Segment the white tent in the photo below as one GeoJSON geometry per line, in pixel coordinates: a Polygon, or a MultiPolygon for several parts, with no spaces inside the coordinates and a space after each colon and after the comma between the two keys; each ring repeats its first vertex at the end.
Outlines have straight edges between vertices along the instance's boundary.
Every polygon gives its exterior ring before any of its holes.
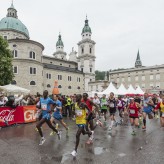
{"type": "Polygon", "coordinates": [[[117,90],[114,86],[112,82],[111,82],[107,88],[107,89],[100,93],[103,94],[109,95],[111,93],[109,92],[114,92],[112,93],[117,94],[117,90]]]}
{"type": "Polygon", "coordinates": [[[5,92],[6,90],[6,93],[11,93],[16,94],[14,93],[20,94],[18,93],[23,93],[27,94],[30,93],[30,90],[24,88],[18,87],[19,86],[8,84],[10,85],[0,86],[1,90],[2,88],[5,92]]]}
{"type": "Polygon", "coordinates": [[[141,86],[138,86],[136,90],[136,94],[144,94],[143,90],[139,87],[141,86]]]}
{"type": "Polygon", "coordinates": [[[117,94],[120,95],[125,95],[127,92],[127,90],[123,84],[121,84],[117,91],[117,94]]]}
{"type": "Polygon", "coordinates": [[[132,85],[131,84],[127,90],[127,94],[136,94],[136,90],[134,89],[132,85]]]}

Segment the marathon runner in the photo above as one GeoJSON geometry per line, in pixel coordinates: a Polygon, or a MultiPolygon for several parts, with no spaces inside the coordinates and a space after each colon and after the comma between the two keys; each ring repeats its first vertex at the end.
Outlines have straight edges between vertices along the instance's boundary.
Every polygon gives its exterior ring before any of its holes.
{"type": "Polygon", "coordinates": [[[132,129],[132,133],[130,134],[135,135],[136,135],[136,129],[138,128],[139,122],[139,114],[141,107],[139,103],[134,101],[134,98],[130,98],[130,103],[127,108],[129,115],[132,129]]]}
{"type": "Polygon", "coordinates": [[[40,98],[40,103],[42,111],[42,117],[40,121],[38,122],[36,126],[38,130],[41,137],[40,144],[38,145],[42,145],[45,141],[45,139],[42,132],[41,127],[45,122],[46,122],[49,127],[54,131],[57,133],[59,141],[61,138],[61,132],[57,130],[56,129],[56,128],[52,126],[50,119],[51,117],[50,113],[51,113],[50,105],[52,104],[56,104],[55,103],[52,99],[48,97],[48,92],[46,89],[43,93],[43,98],[40,98]]]}
{"type": "MultiPolygon", "coordinates": [[[[55,102],[55,105],[53,105],[54,114],[53,112],[51,119],[51,123],[54,123],[56,125],[56,129],[58,129],[58,124],[56,124],[55,120],[57,120],[64,126],[67,131],[67,135],[68,133],[68,129],[69,129],[66,124],[63,120],[62,113],[62,104],[60,100],[59,101],[59,96],[58,95],[54,95],[53,97],[55,102]]],[[[51,135],[55,134],[55,131],[53,131],[49,134],[51,135]]]]}
{"type": "Polygon", "coordinates": [[[109,110],[110,114],[111,124],[109,128],[109,130],[112,130],[112,128],[114,124],[114,121],[116,126],[117,124],[115,117],[116,109],[116,104],[117,102],[114,96],[114,93],[112,92],[111,91],[108,101],[109,110]]]}
{"type": "Polygon", "coordinates": [[[159,103],[157,105],[155,109],[155,111],[158,111],[159,109],[160,117],[160,121],[161,127],[164,127],[164,94],[162,97],[162,101],[159,103]]]}
{"type": "Polygon", "coordinates": [[[76,135],[76,143],[74,151],[70,154],[72,154],[72,156],[76,156],[77,154],[77,150],[80,140],[80,136],[82,132],[83,135],[88,134],[90,136],[90,140],[93,140],[93,136],[94,132],[92,131],[86,131],[85,129],[87,121],[86,119],[87,115],[87,111],[88,112],[90,113],[90,109],[88,107],[85,103],[80,100],[82,100],[82,96],[79,94],[80,95],[76,95],[75,111],[76,119],[76,124],[78,127],[78,129],[76,135]]]}
{"type": "Polygon", "coordinates": [[[147,114],[149,118],[152,118],[153,117],[152,113],[154,104],[152,100],[149,96],[148,93],[144,93],[143,106],[143,125],[142,129],[145,130],[146,130],[146,120],[147,114]]]}

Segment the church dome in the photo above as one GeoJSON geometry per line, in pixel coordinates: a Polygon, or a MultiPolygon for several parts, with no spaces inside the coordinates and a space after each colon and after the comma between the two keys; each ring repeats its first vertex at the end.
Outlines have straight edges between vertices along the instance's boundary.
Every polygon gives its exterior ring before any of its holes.
{"type": "Polygon", "coordinates": [[[56,47],[60,46],[64,47],[63,40],[62,42],[61,35],[59,33],[57,44],[56,42],[56,47]]]}
{"type": "Polygon", "coordinates": [[[87,18],[86,17],[85,24],[85,25],[83,29],[82,30],[82,34],[87,32],[92,33],[91,30],[91,28],[89,26],[87,18]]]}
{"type": "Polygon", "coordinates": [[[27,28],[18,18],[17,14],[17,10],[14,7],[12,2],[11,7],[8,8],[8,12],[6,17],[1,19],[0,24],[0,30],[14,30],[23,34],[28,38],[29,38],[29,33],[27,28]]]}
{"type": "Polygon", "coordinates": [[[7,17],[3,18],[0,22],[0,30],[13,30],[23,33],[25,35],[29,38],[29,34],[28,30],[24,24],[18,19],[13,17],[7,17]]]}

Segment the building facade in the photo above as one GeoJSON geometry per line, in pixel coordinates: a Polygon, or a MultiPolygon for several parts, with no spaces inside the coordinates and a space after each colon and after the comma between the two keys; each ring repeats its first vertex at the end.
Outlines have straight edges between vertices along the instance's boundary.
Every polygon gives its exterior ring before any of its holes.
{"type": "Polygon", "coordinates": [[[36,41],[30,39],[29,32],[27,28],[18,18],[17,11],[14,7],[13,2],[7,11],[7,16],[3,18],[0,22],[0,35],[8,41],[10,50],[12,51],[13,57],[13,62],[12,60],[13,67],[13,71],[15,76],[12,84],[18,85],[18,86],[26,88],[30,90],[32,94],[36,94],[36,92],[42,93],[46,88],[51,94],[53,89],[55,80],[59,81],[58,82],[60,93],[64,95],[69,95],[81,93],[88,90],[88,83],[95,80],[95,73],[94,75],[95,67],[95,42],[91,38],[91,29],[89,26],[88,21],[86,18],[84,27],[82,31],[82,40],[78,44],[78,53],[72,49],[72,51],[69,55],[69,59],[66,58],[67,54],[64,50],[64,45],[61,34],[59,34],[57,43],[56,44],[56,51],[50,56],[43,55],[44,46],[40,43],[36,41]]]}
{"type": "Polygon", "coordinates": [[[137,58],[135,63],[135,67],[133,68],[117,70],[110,70],[109,73],[109,81],[114,82],[112,83],[116,84],[117,88],[123,83],[124,84],[127,89],[131,83],[134,88],[135,88],[138,86],[139,86],[145,91],[155,91],[164,90],[164,64],[160,65],[150,66],[144,67],[146,66],[142,66],[142,61],[141,63],[140,56],[139,52],[138,50],[137,58]]]}

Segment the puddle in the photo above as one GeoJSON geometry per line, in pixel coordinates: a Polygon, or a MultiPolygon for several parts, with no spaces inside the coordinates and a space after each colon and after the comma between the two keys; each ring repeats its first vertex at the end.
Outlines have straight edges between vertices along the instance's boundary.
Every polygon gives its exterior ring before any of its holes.
{"type": "Polygon", "coordinates": [[[99,155],[105,152],[109,152],[109,150],[105,148],[101,147],[95,147],[94,149],[94,153],[95,155],[99,155]]]}
{"type": "Polygon", "coordinates": [[[70,153],[67,153],[63,154],[61,161],[61,163],[65,163],[69,158],[70,157],[70,153]]]}
{"type": "Polygon", "coordinates": [[[123,157],[127,155],[123,153],[121,153],[117,155],[120,157],[123,157]]]}

